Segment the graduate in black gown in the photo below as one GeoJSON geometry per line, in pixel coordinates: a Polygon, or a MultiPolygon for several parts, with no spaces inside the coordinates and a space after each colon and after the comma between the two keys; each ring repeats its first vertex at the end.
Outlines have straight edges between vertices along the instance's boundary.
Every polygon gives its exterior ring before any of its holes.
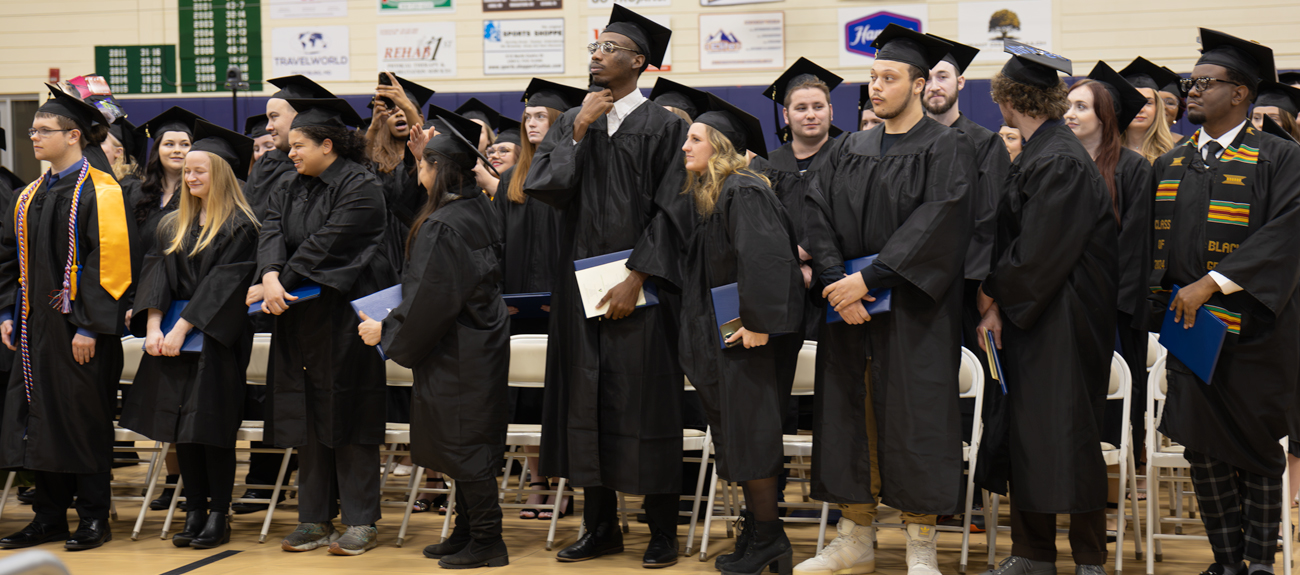
{"type": "Polygon", "coordinates": [[[482,156],[471,141],[478,141],[479,124],[459,116],[442,118],[446,129],[430,139],[418,126],[412,128],[411,141],[422,147],[418,180],[430,192],[409,237],[408,263],[402,276],[402,302],[380,322],[363,315],[358,331],[367,345],[379,344],[392,361],[412,369],[414,398],[411,433],[413,461],[454,479],[457,497],[455,528],[448,540],[425,548],[424,556],[439,560],[440,567],[452,569],[508,566],[508,551],[502,537],[502,517],[496,480],[505,451],[508,410],[506,399],[510,349],[507,312],[501,296],[501,231],[490,199],[479,189],[472,171],[482,156]]]}
{"type": "Polygon", "coordinates": [[[363,166],[363,141],[349,129],[361,120],[348,103],[341,99],[288,99],[298,113],[287,134],[297,176],[281,180],[279,188],[271,192],[259,239],[257,276],[261,282],[249,290],[247,304],[262,301],[262,311],[276,315],[272,338],[266,440],[280,447],[299,447],[299,527],[281,543],[285,551],[305,551],[325,546],[338,555],[358,555],[378,545],[375,523],[379,518],[379,476],[375,468],[385,429],[385,369],[383,359],[356,336],[356,316],[349,302],[397,283],[395,275],[381,252],[386,214],[380,182],[363,166]],[[310,281],[320,286],[320,297],[289,306],[294,297],[286,293],[310,281]],[[347,532],[340,537],[332,522],[340,507],[347,532]]]}
{"type": "Polygon", "coordinates": [[[677,299],[672,292],[680,281],[679,263],[683,231],[690,217],[689,200],[681,195],[681,147],[688,125],[678,117],[645,99],[635,84],[647,65],[661,63],[672,31],[616,4],[609,24],[589,50],[592,54],[589,68],[597,91],[589,94],[581,108],[569,110],[551,127],[534,158],[524,186],[525,193],[560,210],[559,262],[552,292],[541,458],[544,475],[569,477],[575,487],[584,487],[586,534],[556,556],[561,561],[582,561],[623,550],[622,533],[617,524],[616,491],[643,495],[652,537],[642,565],[657,568],[677,563],[676,535],[682,450],[680,400],[685,385],[677,357],[677,299]],[[586,318],[571,262],[630,249],[629,278],[608,291],[598,308],[606,310],[604,317],[586,318]],[[634,310],[644,281],[651,276],[659,289],[660,304],[634,310]]]}
{"type": "Polygon", "coordinates": [[[1300,264],[1293,251],[1300,239],[1300,150],[1295,143],[1255,130],[1248,121],[1248,111],[1261,81],[1275,78],[1272,49],[1203,27],[1200,31],[1202,54],[1188,80],[1188,118],[1201,128],[1155,163],[1152,184],[1155,190],[1153,263],[1151,281],[1153,314],[1171,313],[1189,328],[1202,305],[1229,326],[1211,381],[1203,382],[1172,354],[1167,357],[1168,391],[1161,431],[1184,447],[1215,561],[1205,573],[1236,575],[1247,572],[1272,571],[1279,528],[1285,455],[1277,440],[1288,435],[1287,413],[1295,409],[1296,382],[1300,379],[1300,311],[1295,304],[1300,264]],[[1183,288],[1171,299],[1173,285],[1183,288]]]}
{"type": "Polygon", "coordinates": [[[36,487],[33,521],[21,530],[0,540],[0,548],[16,549],[64,539],[67,550],[95,549],[109,540],[110,479],[116,387],[122,368],[121,335],[127,303],[123,298],[135,278],[133,250],[137,249],[135,223],[114,177],[92,166],[84,153],[99,146],[109,127],[99,110],[51,86],[52,98],[37,109],[32,127],[36,159],[49,162],[52,168],[17,194],[15,203],[0,212],[0,303],[0,337],[9,349],[19,351],[8,384],[0,426],[0,468],[34,470],[36,487]],[[70,537],[66,516],[75,495],[80,524],[70,537]]]}
{"type": "Polygon", "coordinates": [[[235,470],[235,437],[243,420],[244,386],[253,337],[244,301],[255,270],[258,229],[240,189],[237,174],[246,173],[253,153],[253,140],[199,119],[195,126],[195,142],[186,157],[178,210],[162,218],[152,251],[145,257],[131,327],[136,336],[145,338],[145,352],[121,417],[121,425],[158,441],[175,444],[186,495],[187,514],[183,530],[171,540],[176,547],[213,548],[230,541],[229,516],[235,470]],[[181,351],[188,336],[196,330],[203,341],[198,352],[181,351]],[[179,303],[185,303],[173,325],[164,325],[164,315],[179,303]]]}
{"type": "Polygon", "coordinates": [[[961,418],[957,403],[963,263],[970,232],[969,202],[977,179],[975,149],[968,138],[925,116],[921,98],[930,69],[949,52],[950,44],[892,24],[875,41],[879,51],[872,71],[871,98],[884,126],[846,136],[833,160],[834,175],[824,201],[807,211],[818,222],[807,225],[817,291],[845,320],[823,325],[818,347],[813,483],[814,497],[841,504],[840,537],[850,536],[858,552],[850,565],[836,565],[848,555],[827,551],[801,565],[800,570],[865,568],[874,562],[870,549],[878,503],[901,509],[907,529],[909,571],[914,574],[937,572],[935,549],[937,514],[952,514],[958,509],[962,469],[961,418]],[[863,305],[868,289],[891,288],[892,311],[869,316],[863,305]],[[859,273],[846,274],[846,261],[879,254],[875,262],[859,273]],[[926,405],[924,418],[912,410],[926,405]]]}
{"type": "Polygon", "coordinates": [[[778,514],[778,477],[783,470],[782,421],[791,389],[792,375],[803,341],[800,336],[806,292],[800,272],[795,227],[766,179],[746,166],[745,150],[766,155],[761,126],[757,118],[709,94],[684,143],[685,167],[689,174],[685,188],[695,203],[697,216],[687,251],[682,289],[682,333],[679,341],[682,366],[700,396],[712,430],[718,475],[725,480],[743,483],[746,508],[734,553],[719,557],[715,565],[725,574],[760,574],[773,562],[785,573],[791,568],[792,551],[778,514]],[[736,318],[718,318],[711,290],[735,284],[741,325],[723,341],[717,320],[729,321],[736,318]]]}
{"type": "Polygon", "coordinates": [[[424,119],[420,112],[435,91],[387,72],[381,72],[375,95],[369,105],[375,112],[366,135],[366,151],[374,173],[382,185],[388,214],[384,253],[399,275],[405,258],[404,241],[427,193],[420,188],[416,176],[416,159],[407,146],[411,126],[422,126],[424,119]]]}
{"type": "Polygon", "coordinates": [[[692,122],[699,114],[697,101],[699,91],[668,79],[661,75],[657,80],[648,98],[656,104],[677,115],[687,122],[692,122]]]}
{"type": "MultiPolygon", "coordinates": [[[[22,187],[25,183],[19,177],[6,167],[0,165],[0,190],[7,192],[11,192],[22,187]]],[[[0,127],[0,150],[6,150],[6,139],[4,130],[0,127]]],[[[5,205],[10,204],[6,200],[5,205]]],[[[7,200],[10,198],[3,198],[7,200]]]]}
{"type": "Polygon", "coordinates": [[[824,194],[834,175],[832,158],[837,152],[837,145],[841,140],[834,138],[840,130],[832,125],[833,113],[829,94],[844,80],[805,58],[801,58],[762,93],[783,107],[783,116],[786,126],[782,131],[784,144],[763,157],[753,159],[749,167],[768,178],[774,191],[786,210],[796,229],[796,240],[800,246],[800,264],[807,295],[801,339],[817,341],[822,322],[822,301],[818,294],[808,288],[812,285],[812,259],[806,250],[808,218],[804,216],[805,206],[816,204],[807,197],[811,194],[824,194]]]}
{"type": "Polygon", "coordinates": [[[243,134],[252,139],[254,144],[252,161],[249,165],[249,174],[252,174],[252,167],[261,156],[275,148],[273,136],[267,128],[268,118],[264,113],[245,118],[244,130],[243,134]]]}
{"type": "Polygon", "coordinates": [[[1116,206],[1096,164],[1072,131],[1059,119],[1067,109],[1066,88],[1056,71],[1071,72],[1069,59],[1008,40],[1004,46],[1013,56],[992,81],[993,96],[1006,122],[1024,135],[1024,149],[1012,166],[999,212],[993,269],[981,288],[979,304],[983,313],[978,336],[991,329],[1000,352],[1008,392],[989,394],[995,402],[1003,402],[1003,420],[986,425],[976,481],[989,490],[1004,494],[1010,475],[1012,555],[991,572],[996,575],[1035,575],[1055,572],[1057,514],[1070,514],[1069,537],[1077,574],[1103,575],[1106,558],[1105,521],[1107,486],[1106,468],[1099,446],[1111,361],[1115,347],[1118,271],[1116,206]]]}
{"type": "Polygon", "coordinates": [[[334,98],[333,94],[315,82],[301,75],[294,75],[266,80],[280,89],[267,100],[266,107],[267,124],[266,129],[270,132],[275,149],[265,153],[252,166],[244,188],[246,198],[259,221],[264,220],[270,193],[282,179],[295,176],[294,163],[287,157],[290,150],[288,135],[297,112],[286,100],[290,98],[334,98]]]}
{"type": "MultiPolygon", "coordinates": [[[[145,163],[138,192],[138,196],[134,198],[133,211],[138,229],[142,253],[149,253],[157,236],[158,225],[163,216],[179,208],[181,173],[185,157],[194,141],[193,127],[199,116],[185,109],[174,106],[146,122],[141,127],[143,133],[152,139],[153,143],[148,159],[145,163]]],[[[133,186],[126,191],[135,191],[133,186]]]]}

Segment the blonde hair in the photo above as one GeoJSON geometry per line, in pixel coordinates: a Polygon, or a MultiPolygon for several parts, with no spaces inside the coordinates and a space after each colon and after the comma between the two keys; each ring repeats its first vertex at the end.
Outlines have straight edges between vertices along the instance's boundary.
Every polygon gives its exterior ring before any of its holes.
{"type": "MultiPolygon", "coordinates": [[[[1156,102],[1153,106],[1155,114],[1147,130],[1137,151],[1149,162],[1152,163],[1174,147],[1176,142],[1169,128],[1163,103],[1159,98],[1157,92],[1155,96],[1156,102]]],[[[1127,143],[1128,130],[1135,129],[1131,126],[1125,130],[1125,140],[1127,143]]]]}
{"type": "MultiPolygon", "coordinates": [[[[236,209],[240,210],[257,226],[257,221],[243,194],[238,181],[231,168],[225,161],[210,152],[203,152],[209,159],[211,166],[211,183],[207,197],[206,206],[207,221],[196,244],[187,255],[194,258],[210,244],[224,225],[233,215],[236,209]]],[[[203,202],[190,194],[188,184],[182,179],[179,209],[164,216],[159,227],[159,233],[168,239],[164,254],[172,254],[182,249],[185,238],[190,234],[191,227],[196,224],[199,213],[204,209],[203,202]]]]}
{"type": "MultiPolygon", "coordinates": [[[[524,183],[528,174],[537,146],[529,141],[526,132],[526,118],[521,117],[521,123],[525,124],[521,140],[519,157],[516,162],[512,176],[507,189],[507,197],[509,201],[518,204],[525,203],[524,183]]],[[[549,123],[548,130],[556,125],[563,114],[560,110],[547,107],[546,110],[549,123]]]]}
{"type": "Polygon", "coordinates": [[[707,169],[703,174],[687,170],[686,182],[682,193],[692,195],[698,213],[703,217],[711,215],[727,178],[734,174],[740,173],[753,176],[770,185],[770,181],[764,176],[748,169],[748,158],[737,151],[729,139],[713,127],[705,125],[705,131],[713,151],[707,162],[707,169]]]}
{"type": "Polygon", "coordinates": [[[130,154],[124,151],[113,163],[112,167],[114,178],[120,181],[128,175],[135,175],[137,172],[137,164],[130,154]]]}

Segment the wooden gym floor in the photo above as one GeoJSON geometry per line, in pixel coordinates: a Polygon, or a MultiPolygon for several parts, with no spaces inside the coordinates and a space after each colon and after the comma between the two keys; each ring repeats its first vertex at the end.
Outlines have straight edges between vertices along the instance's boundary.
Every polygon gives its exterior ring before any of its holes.
{"type": "MultiPolygon", "coordinates": [[[[323,550],[303,553],[282,552],[278,542],[297,525],[294,499],[278,508],[267,543],[257,542],[265,512],[234,516],[232,542],[215,550],[176,549],[169,540],[158,539],[166,511],[148,511],[139,542],[129,538],[139,507],[126,501],[117,505],[119,516],[112,524],[114,540],[97,550],[70,553],[56,543],[36,547],[56,554],[74,574],[112,575],[171,574],[217,575],[222,574],[329,575],[347,573],[421,573],[440,570],[434,561],[422,557],[421,548],[438,540],[443,518],[435,513],[413,515],[403,548],[394,547],[403,512],[400,506],[385,506],[379,528],[381,546],[359,557],[332,556],[323,550]]],[[[510,550],[510,566],[475,572],[546,574],[621,573],[646,573],[639,563],[649,536],[645,526],[632,522],[625,553],[583,563],[562,564],[555,561],[554,553],[575,540],[580,518],[566,516],[558,524],[555,550],[545,550],[548,522],[518,519],[518,511],[506,510],[504,535],[510,550]]],[[[1200,573],[1213,559],[1205,541],[1165,541],[1162,562],[1156,563],[1155,572],[1160,575],[1200,573]]],[[[886,575],[906,575],[904,554],[905,540],[902,530],[881,528],[877,553],[877,572],[886,575]]],[[[698,562],[698,552],[661,573],[716,573],[711,564],[716,555],[729,552],[735,541],[726,538],[724,525],[718,521],[712,530],[708,562],[698,562]]],[[[816,553],[817,524],[787,524],[787,532],[794,543],[796,564],[816,553]]],[[[940,570],[947,575],[958,573],[961,534],[942,533],[939,542],[940,570]]],[[[0,520],[0,532],[7,534],[21,529],[33,516],[30,506],[20,505],[12,494],[0,520]]],[[[984,534],[973,534],[969,574],[984,572],[987,553],[984,534]]],[[[1063,575],[1074,572],[1065,534],[1058,535],[1058,571],[1063,575]]],[[[1145,563],[1134,560],[1132,540],[1126,542],[1124,572],[1144,573],[1145,563]]],[[[143,481],[146,465],[115,470],[117,479],[143,481]]],[[[998,539],[998,559],[1008,556],[1010,549],[1010,533],[1002,532],[998,539]]],[[[897,512],[882,508],[881,522],[897,521],[897,512]]],[[[791,483],[786,496],[793,501],[799,497],[799,486],[791,483]]],[[[679,527],[679,539],[684,550],[688,525],[679,527]]],[[[1184,530],[1189,534],[1204,533],[1198,522],[1184,530]]],[[[183,514],[178,513],[172,528],[174,533],[182,527],[183,514]]],[[[247,465],[240,463],[236,476],[242,480],[247,465]]],[[[1001,506],[1001,525],[1007,525],[1006,506],[1001,506]]],[[[828,526],[827,542],[834,537],[834,524],[828,526]]],[[[76,524],[75,511],[69,511],[69,522],[76,524]]],[[[405,478],[393,478],[392,484],[405,484],[405,478]]],[[[1280,547],[1277,574],[1282,574],[1280,547]]],[[[1,557],[21,551],[0,551],[1,557]]],[[[1113,571],[1113,556],[1106,570],[1113,571]]],[[[628,498],[631,506],[637,505],[635,498],[628,498]]],[[[395,492],[385,499],[397,499],[395,492]]]]}

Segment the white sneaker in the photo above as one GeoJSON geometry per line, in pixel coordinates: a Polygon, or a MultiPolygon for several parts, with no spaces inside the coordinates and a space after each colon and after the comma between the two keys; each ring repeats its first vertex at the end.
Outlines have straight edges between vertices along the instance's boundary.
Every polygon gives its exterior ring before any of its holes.
{"type": "Polygon", "coordinates": [[[857,575],[875,572],[874,544],[876,537],[875,527],[857,525],[854,521],[842,517],[837,526],[838,536],[814,557],[804,561],[795,567],[793,571],[794,575],[857,575]]]}
{"type": "Polygon", "coordinates": [[[906,531],[907,546],[906,551],[906,559],[908,566],[908,575],[940,575],[937,563],[936,547],[938,535],[938,531],[934,526],[917,524],[908,524],[906,531]]]}
{"type": "Polygon", "coordinates": [[[410,476],[414,469],[414,465],[397,464],[390,475],[398,477],[403,477],[410,476]]]}

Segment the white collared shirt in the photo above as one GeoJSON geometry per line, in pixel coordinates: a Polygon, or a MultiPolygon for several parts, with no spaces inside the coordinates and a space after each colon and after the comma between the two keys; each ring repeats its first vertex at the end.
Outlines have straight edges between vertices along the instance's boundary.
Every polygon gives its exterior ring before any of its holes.
{"type": "Polygon", "coordinates": [[[615,102],[612,109],[607,115],[607,134],[610,136],[614,135],[623,122],[633,111],[647,100],[638,88],[634,88],[630,93],[615,102]]]}
{"type": "MultiPolygon", "coordinates": [[[[1217,138],[1212,138],[1202,129],[1199,133],[1197,144],[1198,151],[1203,155],[1205,146],[1211,141],[1217,141],[1221,147],[1216,160],[1236,138],[1240,132],[1246,126],[1246,121],[1243,122],[1217,138]]],[[[1209,274],[1219,286],[1222,293],[1226,295],[1243,290],[1240,286],[1217,271],[1210,271],[1209,274]]]]}

